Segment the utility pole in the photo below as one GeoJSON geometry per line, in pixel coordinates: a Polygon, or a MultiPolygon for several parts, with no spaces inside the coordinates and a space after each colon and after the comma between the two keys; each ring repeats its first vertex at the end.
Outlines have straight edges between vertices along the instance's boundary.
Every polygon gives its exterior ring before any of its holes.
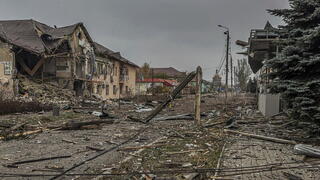
{"type": "Polygon", "coordinates": [[[152,67],[151,71],[152,81],[151,88],[152,86],[151,90],[152,88],[152,95],[154,95],[154,70],[152,67]]]}
{"type": "Polygon", "coordinates": [[[227,30],[223,33],[227,35],[226,54],[226,75],[225,90],[225,109],[227,112],[227,100],[228,94],[227,96],[228,90],[228,81],[229,65],[229,49],[230,35],[229,28],[221,25],[219,25],[217,26],[225,29],[227,30]]]}
{"type": "Polygon", "coordinates": [[[233,77],[234,81],[234,87],[236,91],[236,67],[234,65],[233,75],[234,73],[234,79],[233,77]]]}
{"type": "MultiPolygon", "coordinates": [[[[230,54],[230,65],[231,65],[231,90],[233,92],[233,85],[234,83],[233,83],[233,73],[235,73],[233,72],[233,60],[231,54],[230,54]]],[[[230,52],[231,53],[231,52],[230,52]]]]}
{"type": "Polygon", "coordinates": [[[195,107],[195,125],[196,123],[199,127],[201,124],[201,117],[200,113],[201,97],[202,81],[202,70],[200,66],[198,66],[196,72],[196,91],[194,107],[195,107]]]}
{"type": "Polygon", "coordinates": [[[228,90],[228,79],[229,69],[228,65],[229,61],[228,63],[229,59],[229,44],[230,38],[229,31],[230,30],[226,31],[227,37],[227,41],[226,56],[226,77],[225,92],[225,98],[226,110],[227,112],[227,102],[228,94],[227,96],[228,90]]]}

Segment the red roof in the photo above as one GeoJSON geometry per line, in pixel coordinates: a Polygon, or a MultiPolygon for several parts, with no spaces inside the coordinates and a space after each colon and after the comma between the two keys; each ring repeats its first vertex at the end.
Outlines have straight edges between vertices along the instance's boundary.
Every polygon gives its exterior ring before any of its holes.
{"type": "Polygon", "coordinates": [[[155,78],[151,79],[153,78],[150,78],[142,80],[137,80],[137,82],[146,83],[162,83],[166,86],[174,86],[177,82],[178,81],[172,80],[163,79],[157,78],[155,78]]]}

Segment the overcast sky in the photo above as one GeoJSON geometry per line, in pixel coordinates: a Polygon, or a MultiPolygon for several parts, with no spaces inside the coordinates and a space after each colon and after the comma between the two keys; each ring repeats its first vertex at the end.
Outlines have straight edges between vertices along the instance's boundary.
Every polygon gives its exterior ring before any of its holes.
{"type": "MultiPolygon", "coordinates": [[[[174,67],[181,71],[193,71],[197,65],[203,66],[204,78],[208,80],[212,77],[221,59],[225,41],[222,30],[216,26],[221,24],[229,27],[231,32],[233,54],[238,50],[234,42],[236,39],[247,40],[249,35],[250,29],[257,28],[263,28],[268,19],[275,26],[281,23],[281,19],[269,15],[265,9],[284,8],[288,7],[288,0],[27,0],[0,0],[0,16],[3,20],[12,19],[34,19],[43,23],[53,26],[53,25],[62,26],[83,22],[94,40],[116,51],[120,51],[122,55],[140,66],[145,62],[150,63],[152,67],[174,67]]],[[[234,55],[235,59],[242,57],[234,55]]]]}

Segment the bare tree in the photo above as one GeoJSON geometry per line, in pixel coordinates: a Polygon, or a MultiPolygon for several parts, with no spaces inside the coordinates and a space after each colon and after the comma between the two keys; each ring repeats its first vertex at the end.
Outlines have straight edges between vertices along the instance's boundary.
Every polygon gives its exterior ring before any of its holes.
{"type": "Polygon", "coordinates": [[[151,71],[150,66],[148,63],[144,63],[142,67],[140,68],[140,72],[144,78],[149,78],[150,76],[151,71]]]}
{"type": "Polygon", "coordinates": [[[246,90],[247,83],[249,79],[250,74],[251,76],[251,71],[250,67],[247,62],[246,59],[238,59],[237,64],[237,65],[236,69],[234,73],[235,73],[235,81],[237,85],[238,86],[239,86],[242,91],[246,90]]]}

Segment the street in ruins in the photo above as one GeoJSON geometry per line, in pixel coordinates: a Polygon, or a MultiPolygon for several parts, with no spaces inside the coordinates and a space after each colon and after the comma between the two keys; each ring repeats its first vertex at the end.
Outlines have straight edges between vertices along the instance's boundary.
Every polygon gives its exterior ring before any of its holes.
{"type": "Polygon", "coordinates": [[[201,180],[320,180],[320,0],[226,0],[220,1],[196,0],[90,0],[40,0],[0,0],[0,179],[11,180],[201,180]]]}

